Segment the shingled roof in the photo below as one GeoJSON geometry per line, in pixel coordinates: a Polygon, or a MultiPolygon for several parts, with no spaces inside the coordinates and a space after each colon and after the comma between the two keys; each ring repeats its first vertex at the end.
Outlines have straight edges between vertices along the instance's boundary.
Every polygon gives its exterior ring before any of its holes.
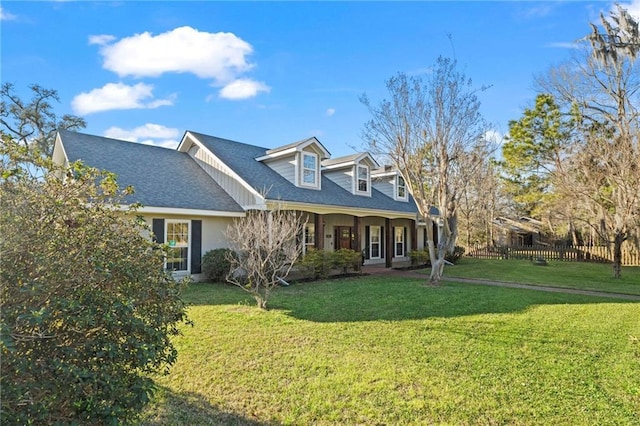
{"type": "Polygon", "coordinates": [[[118,177],[118,183],[122,186],[133,185],[135,193],[127,198],[126,202],[140,202],[146,207],[176,208],[240,213],[244,210],[185,153],[170,149],[62,130],[59,133],[67,159],[71,162],[80,160],[86,165],[115,173],[118,177]]]}
{"type": "Polygon", "coordinates": [[[233,170],[237,175],[258,192],[267,194],[267,199],[340,207],[350,207],[356,209],[378,210],[417,214],[417,208],[412,198],[407,202],[397,201],[372,188],[370,197],[355,195],[341,187],[325,176],[321,178],[321,190],[317,190],[298,187],[272,169],[268,165],[256,160],[265,156],[270,149],[189,131],[188,133],[194,137],[212,153],[233,170]]]}

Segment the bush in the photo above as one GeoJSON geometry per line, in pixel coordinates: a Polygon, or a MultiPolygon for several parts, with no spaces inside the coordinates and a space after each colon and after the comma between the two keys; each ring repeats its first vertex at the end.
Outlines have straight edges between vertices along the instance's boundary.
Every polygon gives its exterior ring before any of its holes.
{"type": "Polygon", "coordinates": [[[463,256],[465,251],[464,247],[459,246],[455,246],[454,251],[454,252],[445,256],[445,259],[450,262],[454,264],[458,262],[459,259],[463,256]]]}
{"type": "Polygon", "coordinates": [[[330,251],[310,249],[301,260],[297,264],[305,275],[313,279],[323,279],[329,276],[332,269],[341,269],[342,273],[347,274],[350,269],[354,271],[360,271],[362,263],[362,253],[349,249],[341,249],[334,251],[330,251]]]}
{"type": "Polygon", "coordinates": [[[333,268],[341,269],[344,274],[348,274],[348,268],[358,272],[361,268],[362,262],[362,253],[349,249],[342,248],[338,250],[331,252],[332,269],[333,268]]]}
{"type": "Polygon", "coordinates": [[[219,248],[221,249],[216,249],[206,252],[202,259],[202,271],[208,279],[214,282],[225,282],[227,275],[231,269],[231,263],[230,259],[236,257],[235,252],[227,248],[219,248]]]}
{"type": "Polygon", "coordinates": [[[66,181],[57,178],[67,170],[56,169],[49,161],[3,137],[0,153],[0,253],[0,311],[2,374],[0,381],[2,392],[1,424],[130,424],[149,400],[154,384],[148,374],[165,372],[178,356],[170,338],[178,333],[178,324],[186,319],[185,305],[179,297],[183,283],[176,282],[164,269],[165,249],[143,236],[150,230],[132,209],[120,209],[121,197],[132,190],[119,191],[113,175],[74,164],[66,181]]]}
{"type": "Polygon", "coordinates": [[[333,266],[333,260],[330,252],[322,250],[311,249],[306,252],[305,255],[298,263],[304,274],[314,279],[318,279],[327,278],[333,266]]]}
{"type": "Polygon", "coordinates": [[[408,255],[411,261],[411,266],[426,265],[430,265],[430,260],[429,253],[427,249],[423,249],[421,250],[415,250],[408,252],[407,256],[408,255]]]}

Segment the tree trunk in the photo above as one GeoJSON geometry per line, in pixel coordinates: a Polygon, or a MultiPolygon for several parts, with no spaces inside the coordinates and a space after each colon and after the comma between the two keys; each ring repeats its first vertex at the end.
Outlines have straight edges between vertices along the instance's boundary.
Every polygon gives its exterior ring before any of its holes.
{"type": "Polygon", "coordinates": [[[434,243],[433,228],[433,223],[430,217],[427,220],[427,244],[431,266],[431,271],[429,281],[430,284],[438,286],[442,272],[437,273],[438,269],[437,265],[438,263],[438,258],[436,254],[436,248],[434,243]]]}
{"type": "Polygon", "coordinates": [[[619,232],[616,233],[614,238],[613,257],[613,270],[614,278],[618,279],[621,278],[622,256],[622,244],[626,239],[624,233],[619,232]]]}

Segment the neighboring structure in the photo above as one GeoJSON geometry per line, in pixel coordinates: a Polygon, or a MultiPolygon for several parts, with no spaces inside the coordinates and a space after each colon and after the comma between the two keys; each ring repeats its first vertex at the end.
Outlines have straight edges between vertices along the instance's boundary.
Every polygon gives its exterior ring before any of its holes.
{"type": "Polygon", "coordinates": [[[492,221],[497,230],[494,234],[494,245],[514,247],[530,246],[538,244],[542,242],[543,233],[542,229],[543,225],[541,221],[528,217],[521,217],[517,219],[512,219],[504,217],[498,217],[492,221]]]}
{"type": "Polygon", "coordinates": [[[67,131],[59,131],[52,159],[61,165],[80,160],[87,165],[117,173],[120,185],[133,185],[135,192],[127,201],[140,202],[143,206],[139,211],[152,227],[156,240],[170,242],[175,254],[168,262],[167,268],[196,276],[200,273],[201,257],[206,251],[227,246],[224,231],[234,218],[243,217],[248,210],[281,208],[298,211],[307,217],[303,250],[311,248],[329,250],[347,248],[363,252],[366,264],[382,263],[389,267],[395,262],[408,260],[407,251],[425,247],[425,221],[418,218],[418,210],[399,172],[388,167],[381,168],[367,152],[333,159],[323,145],[314,137],[273,149],[265,148],[187,131],[176,150],[169,149],[67,131]]]}

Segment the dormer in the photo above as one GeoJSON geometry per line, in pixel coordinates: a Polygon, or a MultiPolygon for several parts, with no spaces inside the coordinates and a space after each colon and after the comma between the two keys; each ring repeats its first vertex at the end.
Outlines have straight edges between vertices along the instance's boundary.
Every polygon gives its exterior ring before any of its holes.
{"type": "Polygon", "coordinates": [[[409,201],[407,184],[400,171],[391,166],[385,166],[385,167],[372,171],[372,178],[373,186],[378,190],[397,201],[402,201],[406,202],[409,201]]]}
{"type": "Polygon", "coordinates": [[[343,188],[355,195],[366,196],[371,196],[371,171],[379,166],[375,160],[367,153],[360,153],[338,158],[326,160],[322,162],[322,168],[324,175],[343,188]]]}
{"type": "Polygon", "coordinates": [[[255,159],[264,163],[298,187],[319,190],[321,189],[321,162],[331,156],[327,149],[314,137],[273,149],[267,150],[264,155],[255,159]]]}

